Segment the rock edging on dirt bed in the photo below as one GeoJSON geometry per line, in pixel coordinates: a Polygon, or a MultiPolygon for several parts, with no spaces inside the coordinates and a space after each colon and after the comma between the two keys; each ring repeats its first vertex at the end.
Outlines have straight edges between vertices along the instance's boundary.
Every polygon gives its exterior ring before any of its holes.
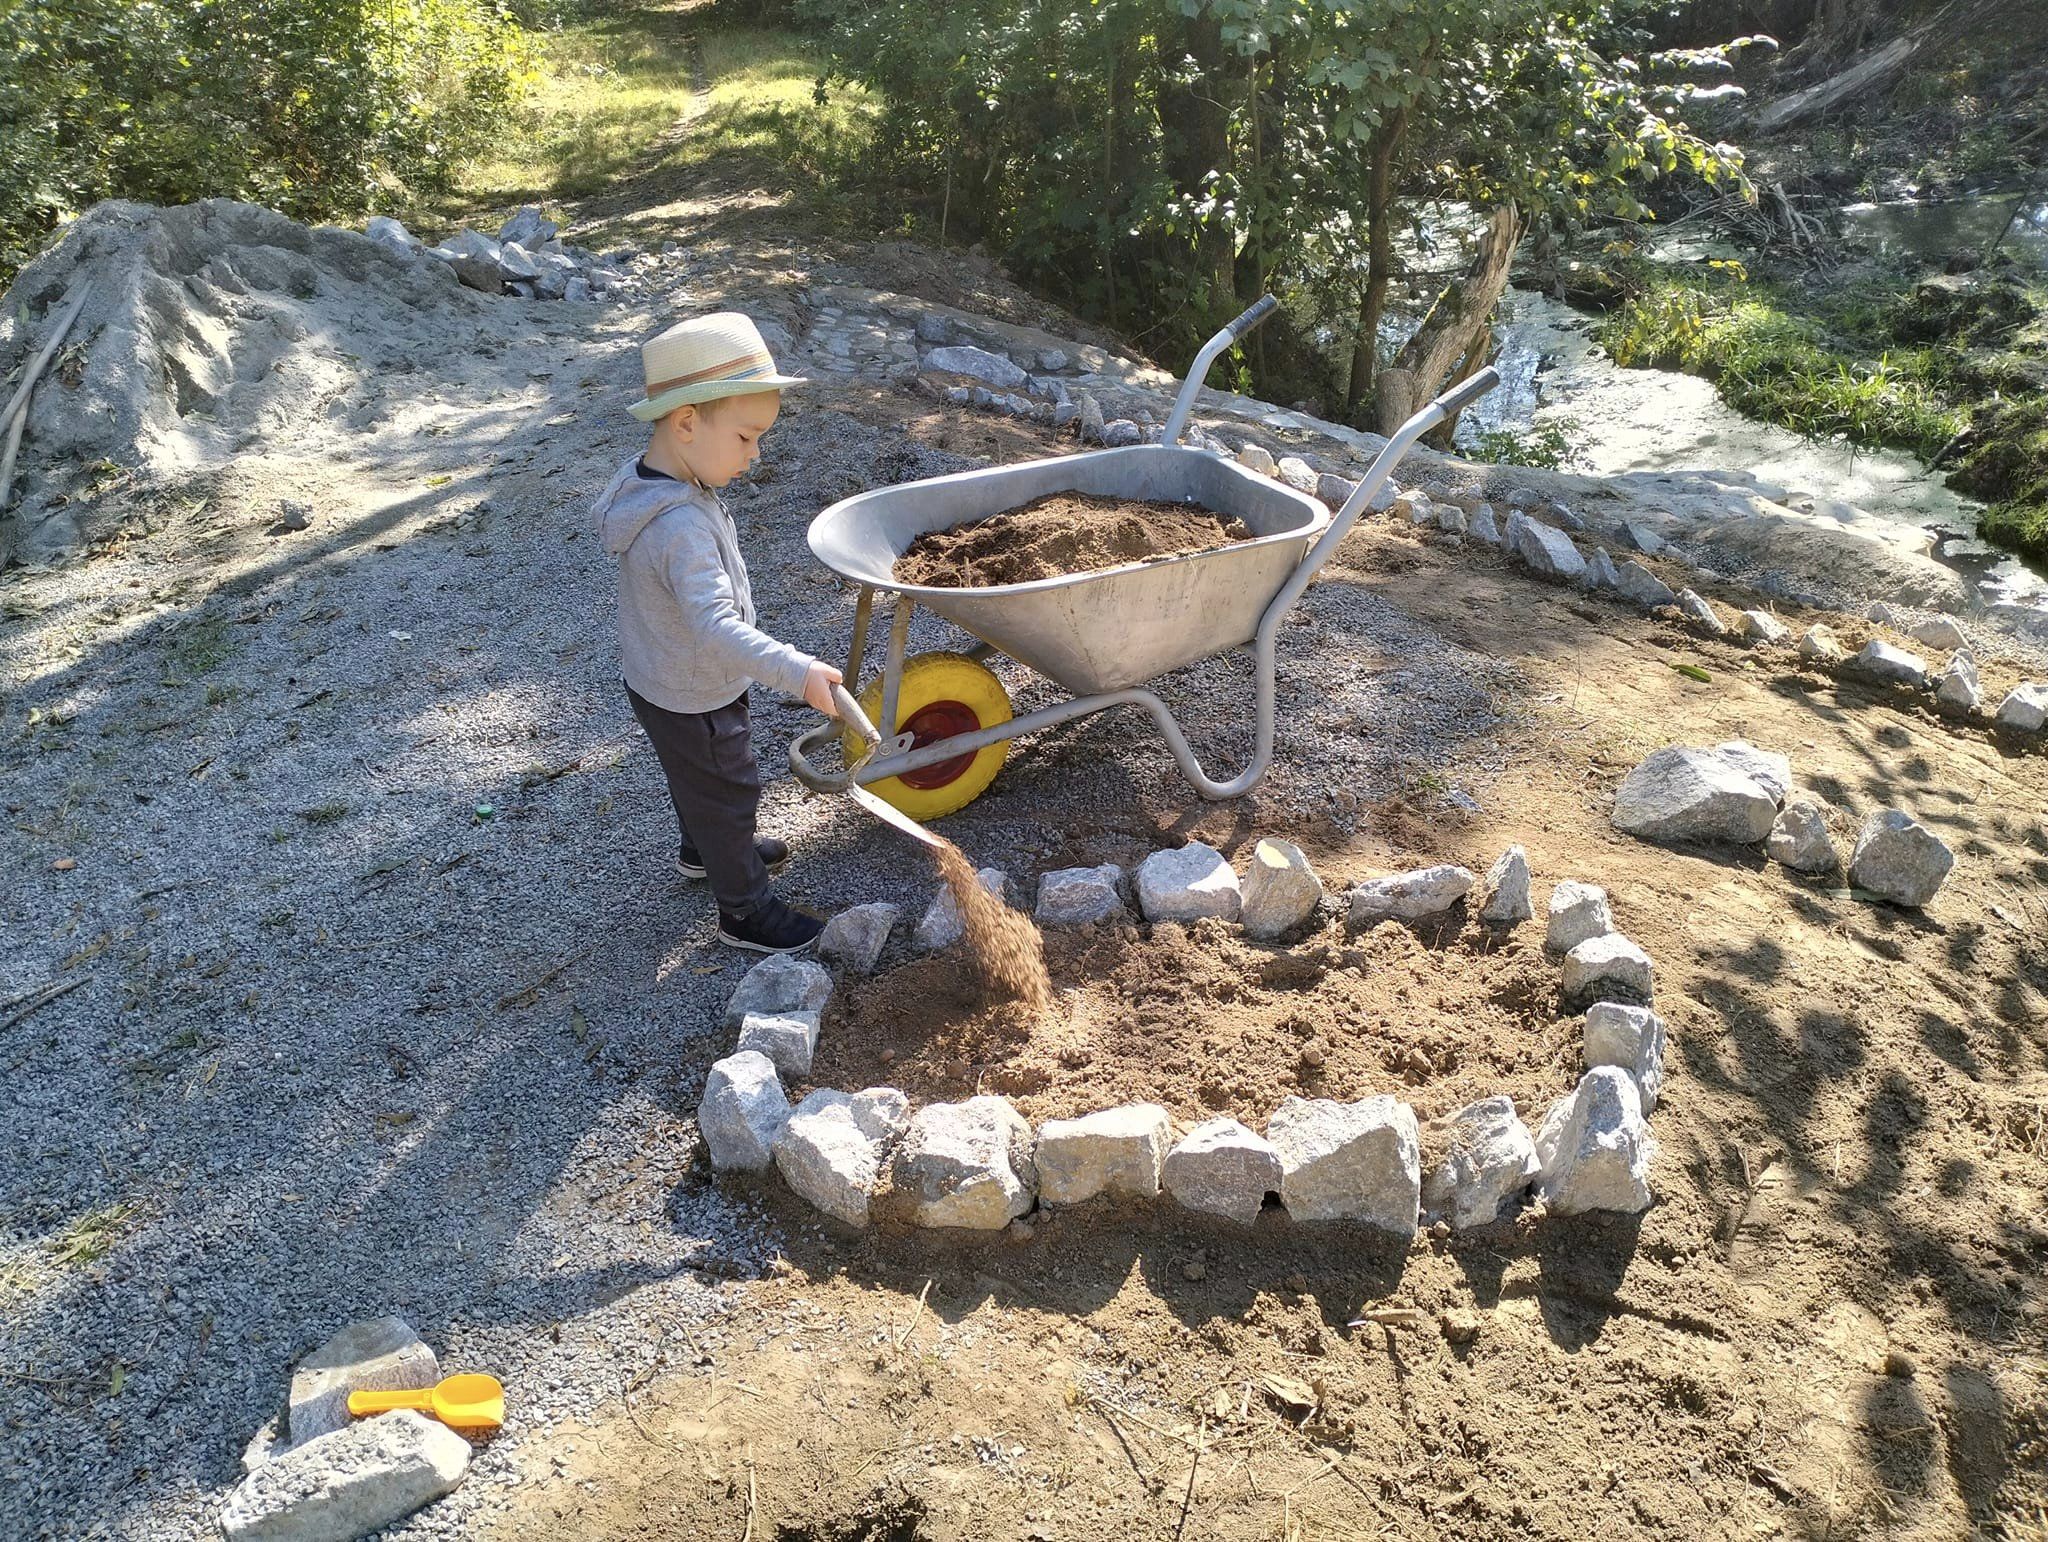
{"type": "MultiPolygon", "coordinates": [[[[1482,1098],[1449,1114],[1434,1133],[1442,1156],[1423,1172],[1421,1127],[1408,1103],[1385,1093],[1349,1102],[1289,1095],[1267,1117],[1263,1135],[1226,1114],[1178,1130],[1162,1105],[1138,1102],[1042,1120],[1035,1131],[1005,1096],[983,1095],[915,1108],[899,1088],[815,1089],[792,1106],[783,1081],[806,1078],[834,981],[824,964],[796,958],[765,959],[740,981],[723,1016],[736,1048],[711,1066],[697,1117],[714,1170],[759,1174],[773,1168],[791,1190],[832,1219],[856,1228],[882,1220],[929,1228],[990,1231],[1103,1196],[1148,1202],[1164,1195],[1188,1211],[1248,1226],[1273,1196],[1296,1222],[1348,1220],[1407,1238],[1440,1219],[1455,1229],[1493,1224],[1533,1189],[1550,1213],[1639,1212],[1650,1204],[1649,1168],[1657,1147],[1646,1120],[1662,1089],[1666,1026],[1652,1008],[1652,962],[1614,927],[1604,890],[1569,880],[1552,888],[1545,946],[1557,957],[1565,1002],[1583,1011],[1580,1078],[1531,1132],[1506,1095],[1482,1098]]],[[[1299,931],[1329,898],[1306,858],[1287,841],[1259,840],[1245,878],[1204,842],[1155,852],[1128,874],[1113,864],[1049,871],[1038,878],[1036,916],[1047,925],[1097,925],[1126,914],[1126,894],[1148,923],[1215,917],[1267,938],[1299,931]]],[[[1480,879],[1464,867],[1438,866],[1359,882],[1344,897],[1352,927],[1439,917],[1470,898],[1484,925],[1505,929],[1533,919],[1526,854],[1511,846],[1480,879]]],[[[836,919],[824,951],[850,973],[871,970],[899,913],[880,904],[836,919]]],[[[919,945],[948,947],[956,935],[927,916],[919,945]]]]}

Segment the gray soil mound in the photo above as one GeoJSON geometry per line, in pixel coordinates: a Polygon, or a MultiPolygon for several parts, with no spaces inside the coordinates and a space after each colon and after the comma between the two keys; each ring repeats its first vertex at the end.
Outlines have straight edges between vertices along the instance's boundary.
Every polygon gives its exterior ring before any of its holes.
{"type": "Polygon", "coordinates": [[[470,335],[492,303],[462,288],[447,266],[342,229],[306,227],[268,210],[223,199],[173,208],[105,201],[77,221],[58,244],[21,271],[0,313],[0,379],[17,370],[39,349],[66,298],[83,282],[90,297],[33,397],[16,484],[20,502],[0,532],[0,547],[33,562],[59,557],[133,526],[147,509],[149,492],[227,463],[251,446],[278,447],[316,423],[361,432],[379,373],[406,373],[477,343],[470,335]]]}
{"type": "Polygon", "coordinates": [[[932,587],[976,588],[1019,583],[1200,551],[1251,539],[1252,533],[1241,521],[1189,505],[1159,501],[1136,502],[1062,492],[983,520],[919,537],[895,564],[894,575],[903,582],[932,587]]]}

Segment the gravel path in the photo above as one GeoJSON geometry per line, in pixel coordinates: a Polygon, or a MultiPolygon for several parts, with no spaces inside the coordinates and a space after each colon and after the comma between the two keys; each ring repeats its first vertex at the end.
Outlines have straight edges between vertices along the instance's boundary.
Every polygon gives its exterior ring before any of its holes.
{"type": "MultiPolygon", "coordinates": [[[[708,898],[669,869],[674,834],[663,790],[617,687],[610,566],[589,532],[585,505],[641,431],[617,409],[655,305],[535,308],[503,303],[495,352],[450,355],[375,383],[373,407],[236,462],[202,501],[165,508],[161,527],[69,569],[8,578],[0,646],[6,933],[0,999],[83,981],[0,1033],[0,1295],[0,1535],[153,1537],[206,1535],[247,1440],[279,1406],[292,1361],[350,1319],[401,1312],[454,1369],[488,1369],[511,1387],[510,1422],[456,1494],[392,1534],[456,1535],[512,1474],[516,1446],[555,1418],[590,1409],[642,1368],[716,1345],[720,1312],[777,1254],[778,1235],[743,1194],[696,1166],[692,1108],[719,1040],[715,1015],[745,964],[714,944],[708,898]],[[311,506],[311,529],[268,535],[280,498],[311,506]]],[[[1355,820],[1361,801],[1427,775],[1438,793],[1482,795],[1505,670],[1449,647],[1353,584],[1315,587],[1284,642],[1281,760],[1237,821],[1355,820]]],[[[1174,837],[1156,833],[1197,806],[1142,720],[1123,717],[1047,734],[952,831],[975,859],[1027,873],[1086,846],[1113,858],[1174,837]]],[[[809,516],[848,490],[966,465],[841,411],[816,392],[771,436],[768,474],[732,496],[769,626],[828,655],[844,649],[853,605],[802,546],[809,516]]],[[[786,890],[822,910],[885,896],[920,907],[934,886],[924,859],[841,803],[806,798],[785,773],[772,784],[763,823],[799,845],[786,890]]],[[[1215,767],[1242,757],[1250,729],[1245,663],[1223,659],[1185,671],[1168,685],[1215,767]]],[[[757,696],[757,732],[770,770],[806,710],[757,696]]],[[[927,619],[916,646],[953,640],[927,619]]],[[[931,406],[903,393],[905,423],[931,406]]]]}

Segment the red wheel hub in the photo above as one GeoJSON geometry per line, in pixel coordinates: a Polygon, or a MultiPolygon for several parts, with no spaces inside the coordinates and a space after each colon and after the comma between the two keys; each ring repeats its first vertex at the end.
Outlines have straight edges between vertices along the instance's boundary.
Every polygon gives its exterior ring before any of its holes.
{"type": "MultiPolygon", "coordinates": [[[[928,704],[903,723],[900,731],[909,732],[913,737],[913,748],[919,748],[955,736],[976,731],[982,726],[974,710],[961,702],[948,700],[928,704]]],[[[900,774],[900,781],[913,789],[930,790],[946,786],[964,774],[975,760],[977,751],[970,752],[915,770],[900,774]]]]}

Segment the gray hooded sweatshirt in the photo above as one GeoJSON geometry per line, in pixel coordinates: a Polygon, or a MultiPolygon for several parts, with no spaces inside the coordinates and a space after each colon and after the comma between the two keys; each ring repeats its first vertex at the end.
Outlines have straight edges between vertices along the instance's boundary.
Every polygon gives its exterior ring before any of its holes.
{"type": "Polygon", "coordinates": [[[712,494],[684,481],[640,476],[637,458],[624,464],[594,505],[604,548],[619,559],[619,624],[623,670],[627,684],[644,699],[670,711],[702,714],[733,702],[756,680],[799,698],[812,658],[758,630],[749,581],[731,518],[712,494]]]}

